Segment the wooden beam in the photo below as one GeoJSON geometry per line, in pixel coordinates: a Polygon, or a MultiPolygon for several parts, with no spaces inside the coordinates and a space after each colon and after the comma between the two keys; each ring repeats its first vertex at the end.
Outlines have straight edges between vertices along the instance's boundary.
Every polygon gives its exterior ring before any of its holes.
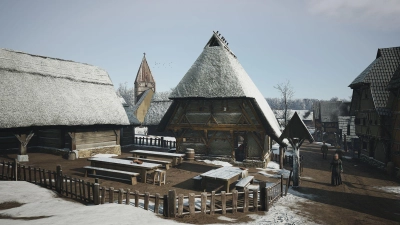
{"type": "Polygon", "coordinates": [[[235,148],[234,143],[235,139],[234,141],[234,134],[232,129],[230,132],[230,135],[232,140],[230,141],[232,148],[232,152],[231,156],[233,161],[236,161],[235,152],[235,148]]]}
{"type": "Polygon", "coordinates": [[[27,146],[29,142],[34,135],[35,134],[31,131],[29,135],[23,134],[20,135],[16,134],[15,135],[19,141],[20,143],[20,149],[19,154],[22,155],[26,155],[27,153],[27,146]]]}
{"type": "Polygon", "coordinates": [[[75,132],[68,132],[68,133],[71,138],[71,150],[76,150],[76,143],[75,132]]]}
{"type": "Polygon", "coordinates": [[[221,124],[217,125],[211,124],[207,125],[201,124],[172,124],[168,126],[168,129],[174,130],[175,129],[184,129],[201,130],[205,130],[228,131],[232,130],[237,131],[258,131],[263,130],[263,126],[245,125],[240,125],[240,126],[233,124],[221,124]]]}
{"type": "Polygon", "coordinates": [[[116,145],[120,145],[120,130],[114,130],[114,132],[116,136],[116,145]]]}

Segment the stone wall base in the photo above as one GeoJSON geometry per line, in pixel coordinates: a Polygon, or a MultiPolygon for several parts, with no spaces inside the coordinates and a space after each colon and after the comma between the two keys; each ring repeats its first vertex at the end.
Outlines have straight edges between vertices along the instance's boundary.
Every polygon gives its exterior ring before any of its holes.
{"type": "Polygon", "coordinates": [[[97,154],[112,154],[121,155],[121,149],[120,145],[115,145],[111,146],[105,146],[93,148],[85,149],[78,149],[78,157],[81,158],[88,158],[93,156],[97,154]]]}

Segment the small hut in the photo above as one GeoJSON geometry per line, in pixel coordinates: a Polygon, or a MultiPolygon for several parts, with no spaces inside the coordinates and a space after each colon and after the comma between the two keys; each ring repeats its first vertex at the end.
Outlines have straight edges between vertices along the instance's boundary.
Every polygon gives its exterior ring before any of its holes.
{"type": "Polygon", "coordinates": [[[79,157],[88,157],[97,153],[111,153],[120,154],[120,130],[122,126],[129,125],[127,116],[115,92],[114,87],[107,72],[99,67],[71,61],[35,55],[0,48],[0,148],[5,149],[20,148],[21,161],[27,153],[28,146],[34,148],[56,150],[79,150],[79,157]]]}
{"type": "Polygon", "coordinates": [[[257,161],[262,164],[256,166],[266,166],[269,157],[271,142],[274,140],[284,145],[279,139],[281,133],[275,116],[265,99],[239,62],[236,56],[230,49],[227,42],[215,31],[198,58],[173,91],[169,97],[173,102],[159,124],[158,131],[170,130],[174,135],[177,142],[177,152],[184,152],[188,148],[193,148],[196,154],[205,156],[227,158],[233,161],[257,161]]]}

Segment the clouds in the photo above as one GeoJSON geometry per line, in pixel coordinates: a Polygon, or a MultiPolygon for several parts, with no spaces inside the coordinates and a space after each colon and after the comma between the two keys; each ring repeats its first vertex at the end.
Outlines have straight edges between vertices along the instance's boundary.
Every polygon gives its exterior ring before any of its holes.
{"type": "Polygon", "coordinates": [[[326,0],[322,1],[318,0],[306,0],[307,2],[308,11],[313,14],[322,15],[332,18],[340,22],[349,23],[356,23],[368,27],[380,30],[400,30],[400,0],[326,0]]]}

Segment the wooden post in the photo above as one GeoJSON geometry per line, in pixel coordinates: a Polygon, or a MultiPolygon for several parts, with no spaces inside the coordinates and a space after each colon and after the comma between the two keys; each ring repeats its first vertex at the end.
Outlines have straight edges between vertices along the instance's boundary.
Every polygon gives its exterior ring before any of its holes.
{"type": "Polygon", "coordinates": [[[126,192],[126,205],[130,205],[130,189],[128,188],[126,192]]]}
{"type": "Polygon", "coordinates": [[[90,182],[85,183],[88,185],[86,185],[87,187],[87,194],[88,198],[87,196],[88,201],[89,203],[91,199],[90,196],[91,196],[90,193],[90,189],[91,185],[90,182]]]}
{"type": "Polygon", "coordinates": [[[222,210],[222,214],[225,215],[226,213],[226,193],[225,191],[221,191],[221,200],[222,210]]]}
{"type": "Polygon", "coordinates": [[[237,213],[238,197],[238,192],[239,191],[236,190],[232,191],[232,204],[233,210],[232,208],[232,213],[237,213]]]}
{"type": "Polygon", "coordinates": [[[68,133],[71,138],[71,150],[76,150],[76,143],[75,132],[68,132],[68,133]]]}
{"type": "Polygon", "coordinates": [[[2,177],[3,181],[4,179],[5,175],[4,177],[5,169],[5,162],[3,159],[2,164],[2,177]]]}
{"type": "Polygon", "coordinates": [[[283,197],[283,174],[281,174],[280,183],[280,196],[283,197]]]}
{"type": "Polygon", "coordinates": [[[215,212],[215,191],[212,191],[211,193],[210,208],[210,213],[212,216],[215,212]]]}
{"type": "Polygon", "coordinates": [[[261,181],[259,184],[260,194],[260,201],[261,209],[262,211],[266,211],[266,183],[265,181],[261,181]]]}
{"type": "Polygon", "coordinates": [[[249,190],[248,188],[244,188],[244,195],[243,208],[243,212],[248,212],[249,210],[249,190]]]}
{"type": "Polygon", "coordinates": [[[102,187],[101,192],[101,204],[105,204],[105,202],[106,188],[104,187],[102,187]]]}
{"type": "Polygon", "coordinates": [[[135,190],[135,207],[139,207],[139,191],[137,190],[135,190]]]}
{"type": "Polygon", "coordinates": [[[120,187],[118,194],[118,204],[122,204],[122,198],[124,190],[121,188],[120,187]]]}
{"type": "Polygon", "coordinates": [[[160,195],[161,194],[157,193],[155,195],[155,200],[154,213],[158,214],[159,212],[159,207],[160,195]]]}
{"type": "Polygon", "coordinates": [[[47,187],[46,174],[45,169],[42,170],[43,175],[44,187],[47,187]]]}
{"type": "Polygon", "coordinates": [[[258,210],[258,190],[253,190],[253,203],[254,211],[257,212],[258,210]]]}
{"type": "Polygon", "coordinates": [[[114,189],[115,188],[111,187],[109,189],[109,203],[114,203],[114,189]]]}
{"type": "Polygon", "coordinates": [[[289,176],[286,180],[285,194],[286,197],[287,195],[288,190],[289,186],[290,178],[289,176]]]}
{"type": "Polygon", "coordinates": [[[49,185],[50,189],[53,189],[53,187],[51,175],[51,171],[49,169],[48,173],[49,181],[49,185]]]}
{"type": "Polygon", "coordinates": [[[39,182],[40,186],[43,186],[42,177],[41,170],[40,166],[38,169],[39,177],[39,182]]]}
{"type": "Polygon", "coordinates": [[[149,199],[150,193],[149,192],[145,192],[144,201],[144,209],[147,210],[148,210],[149,204],[149,199]]]}
{"type": "MultiPolygon", "coordinates": [[[[73,195],[73,180],[70,176],[70,180],[69,178],[70,182],[69,181],[70,188],[70,195],[72,199],[73,195]]],[[[50,177],[49,179],[51,179],[50,177]]]]}
{"type": "Polygon", "coordinates": [[[193,193],[189,193],[189,209],[190,215],[193,215],[191,216],[195,215],[195,194],[193,193]]]}
{"type": "Polygon", "coordinates": [[[160,143],[161,141],[161,147],[164,147],[164,137],[161,137],[160,143]]]}
{"type": "Polygon", "coordinates": [[[22,165],[23,176],[23,180],[26,181],[27,181],[26,176],[26,170],[25,165],[22,165]]]}
{"type": "Polygon", "coordinates": [[[10,177],[10,172],[12,169],[9,161],[8,160],[7,165],[6,180],[10,179],[8,178],[13,179],[11,178],[10,177]]]}
{"type": "Polygon", "coordinates": [[[18,161],[16,158],[14,161],[14,170],[15,180],[18,181],[18,161]]]}
{"type": "Polygon", "coordinates": [[[114,130],[116,137],[116,145],[120,145],[120,130],[114,130]]]}
{"type": "Polygon", "coordinates": [[[33,168],[34,178],[34,183],[37,184],[37,180],[36,171],[36,167],[33,168]]]}
{"type": "Polygon", "coordinates": [[[279,157],[280,169],[283,169],[283,160],[284,156],[283,152],[283,148],[281,145],[279,148],[279,157]]]}
{"type": "MultiPolygon", "coordinates": [[[[60,182],[61,178],[60,177],[61,165],[57,165],[56,170],[56,178],[57,176],[55,187],[56,185],[56,190],[59,194],[60,192],[60,182]]],[[[36,184],[36,180],[35,178],[35,182],[36,184]]],[[[34,171],[35,173],[35,168],[34,171]]]]}
{"type": "Polygon", "coordinates": [[[168,195],[168,207],[169,217],[175,217],[176,213],[176,194],[175,190],[169,190],[168,195]]]}
{"type": "Polygon", "coordinates": [[[65,180],[65,194],[68,198],[68,177],[66,176],[64,176],[65,180]]]}
{"type": "MultiPolygon", "coordinates": [[[[269,211],[269,190],[271,189],[267,188],[263,188],[265,189],[265,201],[264,199],[265,203],[265,211],[269,211]]],[[[261,196],[260,197],[261,199],[261,196]]]]}
{"type": "MultiPolygon", "coordinates": [[[[98,183],[94,183],[93,197],[93,201],[95,205],[99,205],[100,203],[99,198],[100,198],[99,194],[100,190],[99,189],[100,187],[98,183]]],[[[71,189],[71,193],[72,195],[72,191],[71,189]]],[[[72,182],[71,179],[70,182],[72,182]]]]}
{"type": "Polygon", "coordinates": [[[201,212],[202,214],[206,214],[206,210],[207,206],[206,203],[207,205],[207,194],[206,192],[202,192],[201,195],[201,212]]]}
{"type": "Polygon", "coordinates": [[[30,165],[29,167],[28,165],[28,170],[29,182],[32,182],[32,175],[31,170],[32,170],[30,165]]]}
{"type": "Polygon", "coordinates": [[[292,171],[291,169],[289,176],[289,181],[288,186],[290,186],[290,184],[292,177],[292,171]]]}
{"type": "Polygon", "coordinates": [[[184,196],[183,194],[179,194],[178,197],[178,216],[182,216],[183,210],[183,202],[184,196]]]}
{"type": "Polygon", "coordinates": [[[168,217],[169,213],[168,206],[169,206],[168,199],[168,195],[164,195],[163,198],[163,216],[168,217]]]}
{"type": "Polygon", "coordinates": [[[79,185],[79,197],[81,201],[83,199],[82,192],[81,181],[79,178],[78,181],[77,181],[79,185]]]}

